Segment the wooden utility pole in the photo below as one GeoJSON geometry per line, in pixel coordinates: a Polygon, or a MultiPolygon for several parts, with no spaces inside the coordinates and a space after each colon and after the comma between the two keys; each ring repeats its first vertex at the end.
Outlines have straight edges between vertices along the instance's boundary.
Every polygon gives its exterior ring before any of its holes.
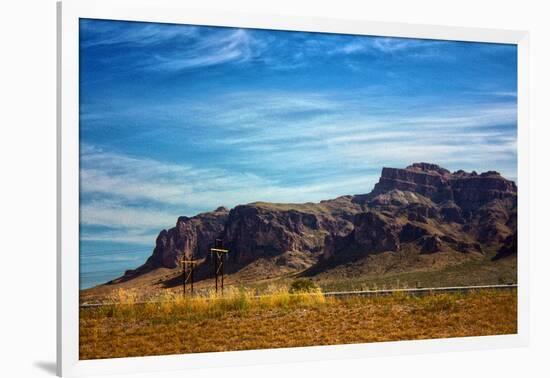
{"type": "Polygon", "coordinates": [[[223,242],[220,238],[215,240],[214,248],[211,248],[211,255],[213,262],[214,273],[215,279],[215,284],[216,294],[218,291],[218,279],[221,278],[221,291],[223,295],[224,283],[224,264],[226,257],[230,250],[223,248],[223,242]]]}
{"type": "Polygon", "coordinates": [[[180,264],[182,268],[182,277],[183,295],[186,296],[186,287],[188,283],[190,283],[191,289],[191,294],[193,294],[194,288],[194,269],[199,262],[193,259],[193,252],[191,255],[190,259],[187,259],[184,252],[183,252],[180,260],[180,264]]]}

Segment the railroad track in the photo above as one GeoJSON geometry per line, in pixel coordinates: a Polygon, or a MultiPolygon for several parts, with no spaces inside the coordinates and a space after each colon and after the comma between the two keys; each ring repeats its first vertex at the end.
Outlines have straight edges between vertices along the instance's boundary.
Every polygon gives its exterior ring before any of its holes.
{"type": "MultiPolygon", "coordinates": [[[[400,293],[419,296],[436,293],[465,293],[480,290],[510,290],[517,289],[518,285],[516,284],[508,284],[506,285],[492,285],[470,286],[444,287],[418,288],[391,289],[375,290],[354,291],[332,292],[323,292],[324,296],[329,297],[344,297],[361,296],[365,297],[384,296],[400,293]]],[[[98,307],[114,305],[117,303],[83,303],[78,307],[85,308],[98,307]]],[[[160,303],[160,301],[138,301],[134,304],[160,303]]],[[[260,296],[255,297],[259,298],[260,296]]]]}

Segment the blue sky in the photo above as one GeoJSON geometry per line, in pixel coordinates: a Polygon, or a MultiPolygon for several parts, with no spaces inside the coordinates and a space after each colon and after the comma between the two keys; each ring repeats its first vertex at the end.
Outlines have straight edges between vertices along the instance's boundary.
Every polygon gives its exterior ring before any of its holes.
{"type": "Polygon", "coordinates": [[[191,215],[223,205],[228,207],[256,201],[295,202],[317,201],[342,195],[370,192],[383,166],[402,167],[418,161],[434,162],[452,170],[497,170],[510,179],[516,179],[517,53],[515,45],[473,43],[194,26],[93,20],[80,20],[81,251],[89,256],[100,255],[105,251],[140,251],[139,256],[119,254],[121,264],[136,266],[151,250],[158,230],[173,226],[178,215],[191,215]]]}

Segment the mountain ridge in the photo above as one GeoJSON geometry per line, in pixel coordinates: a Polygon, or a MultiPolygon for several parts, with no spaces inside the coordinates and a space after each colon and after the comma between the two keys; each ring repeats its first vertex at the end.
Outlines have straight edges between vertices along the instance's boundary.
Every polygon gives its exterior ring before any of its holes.
{"type": "Polygon", "coordinates": [[[203,269],[198,271],[198,277],[208,277],[209,250],[216,238],[220,238],[231,251],[228,264],[233,272],[255,264],[268,264],[270,271],[315,273],[373,255],[384,253],[405,253],[411,255],[442,254],[483,254],[486,248],[501,250],[496,259],[517,254],[517,245],[513,239],[517,237],[517,188],[514,182],[506,179],[494,170],[482,173],[459,171],[453,172],[432,163],[415,163],[405,168],[383,168],[380,179],[370,193],[342,196],[317,203],[287,204],[259,202],[236,206],[229,210],[223,207],[191,217],[178,217],[175,227],[159,232],[152,254],[144,264],[136,269],[126,271],[124,275],[110,283],[127,281],[158,268],[177,268],[181,256],[203,259],[203,269]]]}

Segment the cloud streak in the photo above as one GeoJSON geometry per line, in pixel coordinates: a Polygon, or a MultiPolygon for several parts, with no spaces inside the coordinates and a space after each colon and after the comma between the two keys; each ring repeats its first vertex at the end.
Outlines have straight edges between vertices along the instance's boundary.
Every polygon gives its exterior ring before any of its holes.
{"type": "Polygon", "coordinates": [[[266,47],[265,41],[253,36],[251,32],[244,29],[231,29],[212,27],[199,27],[188,25],[180,25],[145,23],[137,22],[116,23],[101,21],[83,20],[81,24],[82,41],[81,48],[85,52],[102,51],[102,49],[127,51],[127,57],[132,57],[131,61],[125,61],[123,56],[114,51],[108,59],[99,60],[99,63],[113,65],[117,63],[143,70],[174,72],[191,69],[203,68],[230,63],[244,63],[263,54],[266,47]]]}
{"type": "Polygon", "coordinates": [[[374,37],[367,38],[359,37],[355,37],[355,39],[331,52],[334,54],[343,54],[347,55],[352,54],[377,53],[389,54],[393,55],[398,54],[412,53],[411,56],[436,57],[435,51],[439,51],[437,48],[444,45],[441,41],[428,40],[424,40],[404,38],[374,37]]]}
{"type": "Polygon", "coordinates": [[[134,22],[118,22],[94,20],[81,20],[81,49],[86,52],[101,49],[109,49],[114,52],[108,59],[98,60],[106,64],[115,65],[118,60],[112,58],[118,55],[114,49],[125,51],[129,59],[118,63],[144,70],[175,72],[228,64],[262,63],[274,70],[290,70],[307,68],[318,57],[332,57],[336,59],[365,55],[417,59],[415,58],[441,60],[452,59],[452,55],[446,51],[445,47],[456,42],[400,38],[334,35],[330,39],[321,33],[310,33],[294,34],[286,32],[273,33],[267,30],[227,28],[219,27],[199,27],[191,25],[180,25],[134,22]]]}
{"type": "Polygon", "coordinates": [[[222,36],[215,35],[203,38],[190,49],[182,49],[178,51],[172,51],[162,54],[155,55],[152,60],[148,63],[150,69],[158,70],[175,71],[202,67],[206,67],[223,64],[231,62],[236,63],[242,63],[247,62],[259,55],[264,47],[262,43],[251,36],[250,33],[242,29],[238,29],[222,36]]]}
{"type": "Polygon", "coordinates": [[[134,22],[117,22],[97,20],[87,20],[85,19],[80,21],[80,31],[82,35],[81,47],[86,48],[129,44],[141,47],[150,47],[175,40],[179,43],[183,43],[197,37],[200,29],[194,26],[186,26],[165,24],[134,22]]]}
{"type": "Polygon", "coordinates": [[[194,215],[201,212],[210,211],[221,205],[230,207],[256,201],[283,202],[303,202],[326,199],[352,188],[361,188],[372,184],[373,176],[347,177],[329,183],[323,178],[295,184],[278,182],[267,177],[261,177],[251,173],[217,169],[203,169],[182,165],[132,157],[122,154],[108,152],[85,144],[81,161],[81,190],[80,223],[85,228],[80,240],[91,241],[113,241],[140,244],[151,244],[159,230],[172,227],[179,215],[194,215]]]}
{"type": "MultiPolygon", "coordinates": [[[[231,94],[227,97],[219,96],[215,99],[217,105],[214,109],[189,106],[194,117],[193,123],[201,127],[209,137],[203,141],[206,147],[230,153],[237,151],[240,155],[231,162],[242,164],[243,168],[263,171],[266,167],[283,172],[295,169],[299,171],[326,170],[335,167],[364,165],[371,167],[390,162],[394,164],[408,164],[413,160],[432,161],[451,164],[451,168],[463,163],[463,168],[480,169],[484,166],[503,167],[510,166],[505,173],[514,172],[517,109],[514,101],[494,101],[482,103],[471,103],[463,101],[450,101],[446,105],[435,104],[433,99],[385,100],[383,105],[375,94],[353,97],[336,93],[323,94],[295,93],[264,93],[231,94]]],[[[354,175],[365,173],[360,169],[355,169],[354,175]]]]}

